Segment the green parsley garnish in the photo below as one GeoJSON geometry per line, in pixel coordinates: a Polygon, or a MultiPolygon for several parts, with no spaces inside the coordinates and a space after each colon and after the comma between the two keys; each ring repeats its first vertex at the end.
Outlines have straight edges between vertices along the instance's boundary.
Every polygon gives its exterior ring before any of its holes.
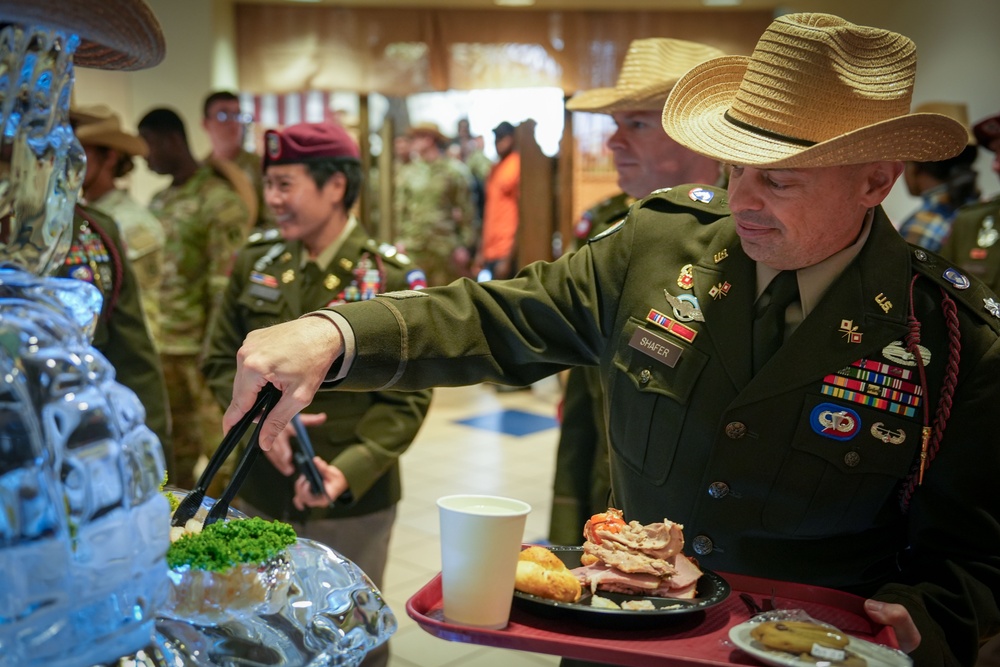
{"type": "Polygon", "coordinates": [[[167,553],[167,563],[170,568],[177,569],[187,566],[193,569],[223,572],[239,564],[262,564],[272,559],[296,541],[297,537],[293,528],[288,524],[276,521],[267,521],[258,517],[214,523],[204,528],[201,533],[184,535],[171,545],[167,553]]]}

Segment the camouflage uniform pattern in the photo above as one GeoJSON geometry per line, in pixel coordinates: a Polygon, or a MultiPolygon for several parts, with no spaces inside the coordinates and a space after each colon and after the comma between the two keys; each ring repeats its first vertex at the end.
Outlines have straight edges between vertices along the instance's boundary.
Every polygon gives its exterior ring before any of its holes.
{"type": "Polygon", "coordinates": [[[248,177],[257,196],[257,216],[253,226],[257,229],[265,229],[273,227],[275,223],[273,215],[264,200],[263,174],[261,157],[255,153],[242,149],[233,161],[248,177]]]}
{"type": "Polygon", "coordinates": [[[941,251],[941,255],[958,266],[964,271],[979,278],[995,292],[1000,292],[1000,210],[1000,195],[990,200],[962,207],[958,212],[953,222],[950,235],[941,251]]]}
{"type": "Polygon", "coordinates": [[[459,161],[445,156],[432,162],[416,160],[400,168],[397,179],[395,195],[395,219],[398,225],[397,245],[427,274],[428,286],[446,284],[461,276],[464,267],[456,267],[452,259],[453,252],[460,247],[470,248],[474,240],[473,222],[475,215],[471,190],[472,177],[468,167],[459,161]]]}
{"type": "Polygon", "coordinates": [[[77,206],[74,218],[74,227],[70,250],[57,276],[89,281],[102,295],[102,309],[91,344],[105,356],[114,368],[116,379],[135,393],[145,408],[147,425],[157,436],[162,444],[169,472],[171,467],[172,453],[166,388],[160,362],[145,323],[141,306],[138,282],[126,255],[118,228],[112,219],[92,208],[77,206]]]}
{"type": "Polygon", "coordinates": [[[124,240],[127,255],[137,279],[142,307],[148,328],[154,343],[159,339],[159,292],[162,279],[165,234],[162,223],[146,208],[141,205],[125,190],[112,189],[90,204],[93,208],[107,215],[115,221],[124,240]]]}
{"type": "Polygon", "coordinates": [[[168,389],[172,417],[176,474],[171,482],[182,488],[191,488],[194,483],[193,471],[199,457],[219,443],[222,433],[222,413],[211,397],[198,368],[212,312],[219,302],[226,285],[234,256],[246,239],[250,226],[245,205],[228,183],[207,166],[201,166],[184,185],[170,187],[154,196],[149,209],[163,222],[166,234],[164,273],[161,289],[161,358],[168,389]]]}

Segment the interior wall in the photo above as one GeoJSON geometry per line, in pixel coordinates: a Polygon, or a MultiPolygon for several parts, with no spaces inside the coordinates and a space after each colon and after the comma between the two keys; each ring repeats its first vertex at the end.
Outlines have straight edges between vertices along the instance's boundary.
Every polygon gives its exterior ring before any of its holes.
{"type": "MultiPolygon", "coordinates": [[[[781,11],[829,11],[857,23],[890,28],[913,38],[918,47],[918,71],[913,103],[937,99],[967,102],[971,119],[977,120],[1000,110],[1000,91],[991,65],[1000,61],[1000,41],[995,38],[995,27],[1000,24],[1000,2],[983,3],[978,0],[879,0],[788,0],[781,11]]],[[[168,53],[163,63],[152,70],[133,73],[115,73],[77,69],[76,99],[78,103],[107,103],[120,110],[129,128],[149,109],[166,103],[178,109],[187,121],[189,137],[197,156],[207,152],[207,141],[200,127],[201,100],[212,87],[230,87],[237,79],[233,54],[235,0],[147,0],[164,27],[168,53]]],[[[149,173],[140,159],[133,188],[140,200],[145,200],[154,190],[164,187],[165,179],[149,173]]],[[[917,201],[897,185],[885,206],[894,219],[901,220],[916,207],[917,201]]],[[[984,193],[1000,193],[1000,183],[989,167],[992,154],[982,150],[977,165],[984,193]]]]}

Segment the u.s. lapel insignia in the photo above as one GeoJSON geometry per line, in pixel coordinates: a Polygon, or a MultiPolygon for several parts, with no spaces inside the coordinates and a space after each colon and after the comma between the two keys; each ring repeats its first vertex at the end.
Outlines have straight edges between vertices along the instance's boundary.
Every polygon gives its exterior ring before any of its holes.
{"type": "MultiPolygon", "coordinates": [[[[916,355],[909,350],[902,341],[895,341],[883,348],[882,353],[885,358],[891,361],[904,366],[912,367],[917,365],[916,355]]],[[[918,344],[916,347],[920,355],[920,360],[924,368],[930,364],[931,356],[931,351],[924,346],[918,344]]]]}
{"type": "Polygon", "coordinates": [[[956,269],[952,267],[950,267],[944,271],[943,278],[953,285],[954,285],[956,289],[963,290],[969,288],[971,285],[971,281],[964,275],[956,269]]]}
{"type": "Polygon", "coordinates": [[[720,263],[722,261],[728,257],[728,249],[723,249],[713,255],[713,259],[716,264],[720,263]]]}
{"type": "Polygon", "coordinates": [[[668,332],[690,343],[695,339],[698,332],[694,330],[654,309],[651,309],[647,315],[646,320],[668,332]]]}
{"type": "Polygon", "coordinates": [[[683,289],[691,289],[693,285],[693,264],[686,264],[681,269],[677,281],[678,286],[683,289]]]}
{"type": "Polygon", "coordinates": [[[727,282],[721,282],[711,288],[709,293],[712,298],[717,300],[728,295],[728,293],[731,288],[731,284],[727,282]]]}
{"type": "Polygon", "coordinates": [[[888,444],[902,444],[906,438],[906,432],[901,428],[895,431],[889,429],[881,422],[877,422],[872,425],[870,432],[877,439],[888,444]]]}
{"type": "Polygon", "coordinates": [[[1000,318],[1000,305],[994,298],[990,297],[984,299],[984,307],[990,314],[996,318],[1000,318]]]}
{"type": "Polygon", "coordinates": [[[293,282],[295,279],[295,270],[289,269],[282,273],[281,278],[282,283],[287,284],[293,282]]]}
{"type": "Polygon", "coordinates": [[[291,260],[292,256],[291,253],[286,251],[286,252],[281,255],[278,261],[282,263],[286,262],[291,260]]]}
{"type": "Polygon", "coordinates": [[[664,294],[667,301],[672,308],[673,314],[676,319],[683,322],[696,321],[701,322],[705,321],[704,316],[701,310],[697,297],[689,294],[683,294],[675,296],[664,289],[664,294]]]}
{"type": "Polygon", "coordinates": [[[346,271],[351,271],[354,265],[351,259],[344,257],[339,260],[340,266],[346,271]]]}
{"type": "Polygon", "coordinates": [[[882,308],[885,313],[889,313],[892,307],[892,304],[884,294],[885,293],[879,293],[875,298],[876,303],[882,308]]]}
{"type": "Polygon", "coordinates": [[[853,320],[841,319],[840,329],[839,329],[845,338],[849,343],[860,343],[862,339],[863,334],[858,331],[858,326],[853,324],[853,320]]]}
{"type": "Polygon", "coordinates": [[[331,291],[336,289],[340,284],[340,279],[336,275],[332,274],[328,274],[324,279],[323,285],[326,289],[331,291]]]}

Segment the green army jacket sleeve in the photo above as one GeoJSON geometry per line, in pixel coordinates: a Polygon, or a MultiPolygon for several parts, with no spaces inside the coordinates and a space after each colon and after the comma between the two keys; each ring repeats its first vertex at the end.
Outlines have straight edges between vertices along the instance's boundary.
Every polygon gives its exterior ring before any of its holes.
{"type": "Polygon", "coordinates": [[[573,365],[599,365],[604,386],[614,498],[627,517],[646,523],[668,518],[684,525],[688,547],[708,569],[827,586],[906,605],[924,638],[913,658],[921,665],[973,664],[980,639],[1000,628],[1000,612],[994,594],[1000,587],[1000,497],[993,490],[1000,466],[993,415],[1000,402],[1000,306],[990,290],[974,280],[963,283],[950,264],[903,241],[879,208],[865,246],[768,364],[754,376],[750,367],[751,316],[756,284],[754,262],[744,253],[720,191],[698,191],[682,185],[634,205],[624,223],[557,262],[531,264],[512,280],[478,284],[469,280],[419,293],[387,294],[369,303],[336,307],[353,331],[357,354],[338,388],[353,389],[469,384],[486,380],[524,384],[573,365]],[[668,297],[692,296],[704,318],[668,332],[658,323],[674,315],[668,297]],[[921,485],[912,490],[925,416],[941,437],[921,485]],[[914,334],[928,354],[924,382],[903,342],[914,334]]]}
{"type": "MultiPolygon", "coordinates": [[[[284,245],[274,234],[263,235],[238,254],[230,282],[210,331],[208,352],[202,367],[210,387],[222,406],[229,406],[236,369],[236,354],[248,331],[298,317],[325,303],[354,294],[359,282],[355,273],[365,257],[382,264],[385,277],[384,290],[409,288],[408,275],[417,269],[387,247],[380,248],[358,225],[348,237],[329,269],[328,288],[321,304],[303,304],[300,274],[301,245],[294,242],[284,245]]],[[[390,483],[385,479],[389,473],[398,478],[397,462],[417,435],[430,404],[431,392],[376,391],[353,395],[319,395],[304,413],[327,413],[327,423],[309,430],[317,453],[345,474],[356,505],[369,511],[395,503],[400,496],[398,479],[390,483]],[[383,498],[365,497],[376,486],[383,498]]]]}

